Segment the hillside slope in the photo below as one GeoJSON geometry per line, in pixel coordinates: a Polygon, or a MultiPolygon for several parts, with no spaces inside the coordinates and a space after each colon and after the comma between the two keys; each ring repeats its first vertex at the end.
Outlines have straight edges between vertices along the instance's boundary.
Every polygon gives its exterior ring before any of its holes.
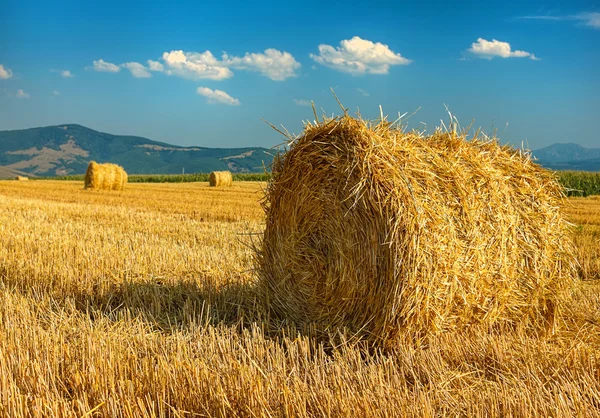
{"type": "Polygon", "coordinates": [[[533,151],[533,154],[536,158],[538,163],[545,167],[557,170],[571,170],[594,171],[600,171],[600,148],[586,148],[574,143],[558,143],[533,151]]]}
{"type": "Polygon", "coordinates": [[[3,167],[0,166],[0,179],[3,179],[14,178],[19,175],[24,176],[28,175],[27,174],[23,172],[17,171],[9,168],[3,167]]]}
{"type": "Polygon", "coordinates": [[[130,173],[143,174],[174,174],[184,172],[207,172],[215,170],[229,170],[233,172],[263,172],[263,164],[267,166],[272,162],[272,154],[268,149],[256,147],[240,148],[181,147],[140,137],[113,135],[96,131],[77,124],[64,125],[9,131],[0,131],[0,164],[5,170],[22,172],[39,176],[67,175],[84,173],[90,160],[120,164],[130,173]]]}

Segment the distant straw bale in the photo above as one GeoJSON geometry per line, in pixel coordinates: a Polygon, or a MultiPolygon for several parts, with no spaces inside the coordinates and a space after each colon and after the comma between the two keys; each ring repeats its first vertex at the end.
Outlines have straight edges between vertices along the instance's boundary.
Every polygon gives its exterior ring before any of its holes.
{"type": "Polygon", "coordinates": [[[558,209],[562,191],[552,174],[531,161],[528,155],[478,134],[472,139],[439,130],[431,136],[404,132],[385,121],[373,123],[347,116],[308,125],[283,156],[276,158],[263,205],[266,213],[266,229],[257,257],[261,288],[273,312],[298,325],[325,331],[344,328],[378,346],[390,347],[405,331],[423,335],[475,324],[520,324],[537,329],[553,327],[555,317],[574,280],[576,265],[567,226],[558,209]]]}
{"type": "Polygon", "coordinates": [[[127,174],[123,168],[117,165],[108,163],[104,164],[99,164],[94,161],[91,161],[88,166],[86,174],[84,187],[85,189],[106,190],[123,190],[128,178],[127,174]]]}
{"type": "Polygon", "coordinates": [[[209,176],[209,185],[212,187],[220,187],[231,186],[233,182],[232,174],[228,171],[212,171],[209,176]]]}
{"type": "Polygon", "coordinates": [[[28,177],[22,176],[16,176],[16,180],[19,181],[28,181],[29,179],[28,177]]]}

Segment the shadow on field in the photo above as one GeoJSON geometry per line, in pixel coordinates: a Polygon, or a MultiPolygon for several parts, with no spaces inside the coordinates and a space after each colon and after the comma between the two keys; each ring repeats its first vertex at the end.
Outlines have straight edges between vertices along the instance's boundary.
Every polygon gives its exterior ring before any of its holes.
{"type": "Polygon", "coordinates": [[[256,322],[263,323],[266,318],[264,307],[260,304],[256,287],[253,283],[231,283],[223,285],[214,285],[212,280],[207,280],[200,284],[194,281],[167,283],[161,281],[143,282],[128,282],[119,284],[96,294],[81,294],[76,296],[77,308],[94,320],[105,318],[115,321],[124,319],[137,318],[163,332],[175,332],[196,326],[217,325],[234,326],[243,329],[256,322]]]}
{"type": "Polygon", "coordinates": [[[157,281],[151,282],[133,282],[123,283],[99,293],[76,296],[76,307],[93,321],[108,319],[113,322],[128,321],[135,318],[156,331],[168,334],[195,330],[208,327],[226,327],[231,332],[242,334],[259,328],[263,337],[274,342],[286,350],[289,338],[306,337],[311,351],[324,353],[330,356],[338,347],[348,347],[360,345],[363,349],[361,353],[373,352],[367,344],[362,344],[357,337],[343,329],[321,331],[314,325],[297,326],[283,318],[279,318],[270,312],[266,303],[260,295],[259,286],[253,282],[235,282],[216,286],[209,277],[199,282],[189,281],[166,283],[157,281]]]}

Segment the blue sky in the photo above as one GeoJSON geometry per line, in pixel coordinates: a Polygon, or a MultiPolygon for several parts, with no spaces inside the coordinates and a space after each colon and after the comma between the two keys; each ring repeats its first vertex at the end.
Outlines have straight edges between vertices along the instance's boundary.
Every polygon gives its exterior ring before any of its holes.
{"type": "Polygon", "coordinates": [[[519,145],[524,142],[534,149],[557,142],[571,142],[600,147],[597,121],[600,110],[600,3],[596,1],[544,2],[372,2],[337,1],[319,2],[194,2],[186,3],[109,1],[97,2],[69,1],[65,2],[0,0],[0,130],[77,123],[108,133],[137,135],[176,144],[218,147],[274,146],[283,139],[260,119],[300,133],[303,120],[312,118],[311,101],[329,114],[340,111],[329,89],[334,88],[344,106],[369,118],[379,116],[379,104],[390,117],[420,109],[410,120],[410,128],[432,127],[447,119],[446,104],[464,126],[473,123],[488,132],[497,127],[501,141],[519,145]]]}

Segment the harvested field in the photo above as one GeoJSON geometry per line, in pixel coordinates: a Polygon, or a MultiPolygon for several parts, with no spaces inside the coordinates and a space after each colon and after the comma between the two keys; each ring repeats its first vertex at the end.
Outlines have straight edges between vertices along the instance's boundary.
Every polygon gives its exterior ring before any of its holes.
{"type": "Polygon", "coordinates": [[[310,330],[283,325],[258,302],[251,241],[263,232],[266,222],[259,203],[265,183],[235,182],[231,188],[210,188],[207,183],[155,184],[128,184],[127,193],[85,192],[80,182],[58,181],[0,182],[0,417],[181,417],[196,416],[239,417],[296,416],[469,416],[492,417],[517,416],[600,417],[600,282],[593,279],[600,277],[600,198],[570,198],[563,209],[574,230],[577,256],[581,266],[574,296],[559,314],[557,332],[533,334],[520,327],[493,329],[476,325],[465,330],[440,333],[419,344],[409,337],[399,339],[392,350],[384,353],[368,348],[348,334],[330,336],[337,345],[319,344],[310,330]]]}

